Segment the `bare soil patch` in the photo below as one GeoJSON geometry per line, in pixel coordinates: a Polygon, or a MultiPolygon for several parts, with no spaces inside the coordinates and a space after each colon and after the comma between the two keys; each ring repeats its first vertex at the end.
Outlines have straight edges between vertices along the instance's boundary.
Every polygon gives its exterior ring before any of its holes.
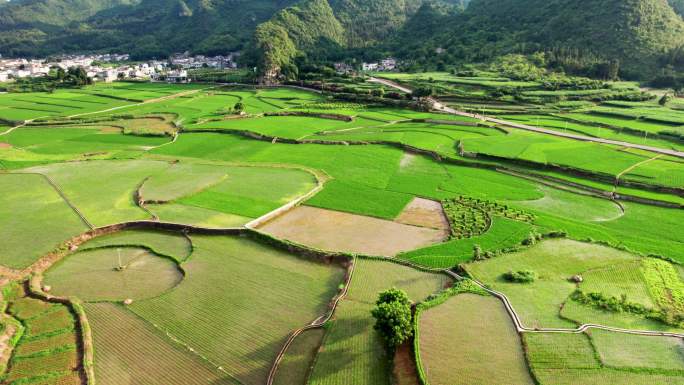
{"type": "Polygon", "coordinates": [[[413,354],[411,348],[411,343],[405,343],[399,346],[395,354],[394,361],[393,375],[394,381],[393,383],[397,385],[420,385],[418,378],[416,365],[413,359],[413,354]]]}
{"type": "Polygon", "coordinates": [[[0,142],[0,149],[3,148],[12,148],[12,145],[8,143],[0,142]]]}
{"type": "Polygon", "coordinates": [[[122,123],[124,127],[124,131],[136,134],[172,134],[177,132],[177,128],[173,125],[170,117],[164,116],[152,116],[150,117],[137,118],[128,120],[123,120],[119,123],[122,123]]]}
{"type": "Polygon", "coordinates": [[[401,252],[415,249],[442,242],[446,236],[444,231],[408,225],[370,217],[335,211],[305,206],[301,206],[262,226],[261,230],[275,236],[328,251],[341,251],[382,256],[393,256],[401,252]]]}
{"type": "Polygon", "coordinates": [[[102,133],[109,134],[119,134],[122,132],[122,128],[114,126],[104,126],[100,128],[100,132],[102,133]]]}
{"type": "Polygon", "coordinates": [[[444,231],[446,236],[449,229],[449,224],[440,202],[417,197],[409,203],[401,214],[396,218],[396,222],[411,225],[430,228],[444,231]]]}

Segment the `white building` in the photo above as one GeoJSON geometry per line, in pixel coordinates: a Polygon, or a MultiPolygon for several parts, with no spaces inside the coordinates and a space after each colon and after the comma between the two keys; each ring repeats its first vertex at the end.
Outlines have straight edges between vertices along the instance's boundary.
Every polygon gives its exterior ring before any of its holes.
{"type": "Polygon", "coordinates": [[[379,66],[380,65],[376,62],[374,63],[362,63],[362,70],[365,71],[374,71],[378,70],[379,66]]]}
{"type": "Polygon", "coordinates": [[[10,73],[2,71],[4,72],[0,72],[0,82],[7,82],[9,79],[9,74],[10,73]]]}
{"type": "Polygon", "coordinates": [[[382,60],[380,66],[380,70],[388,71],[392,71],[396,69],[397,65],[397,63],[396,59],[390,57],[382,60]]]}
{"type": "Polygon", "coordinates": [[[101,71],[97,74],[97,79],[106,83],[110,83],[117,80],[118,78],[118,71],[110,69],[105,70],[101,71]]]}
{"type": "Polygon", "coordinates": [[[166,76],[166,81],[169,83],[188,83],[189,81],[188,74],[186,70],[173,70],[175,71],[170,71],[166,76]]]}

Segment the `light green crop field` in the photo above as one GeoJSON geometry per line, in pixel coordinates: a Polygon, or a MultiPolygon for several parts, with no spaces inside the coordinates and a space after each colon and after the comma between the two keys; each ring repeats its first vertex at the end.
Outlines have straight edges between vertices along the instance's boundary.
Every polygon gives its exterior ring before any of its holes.
{"type": "Polygon", "coordinates": [[[140,195],[143,200],[150,201],[169,202],[180,198],[203,190],[222,181],[226,176],[226,171],[224,167],[220,167],[213,165],[209,165],[183,162],[174,164],[162,173],[152,176],[144,182],[140,189],[140,195]]]}
{"type": "Polygon", "coordinates": [[[313,384],[368,384],[379,385],[390,384],[388,358],[377,333],[373,328],[373,320],[370,314],[379,293],[387,288],[396,287],[406,291],[412,300],[418,302],[422,301],[430,294],[440,291],[450,281],[446,275],[426,273],[404,266],[387,262],[356,258],[353,278],[347,295],[338,307],[322,348],[319,352],[309,382],[313,384]]]}
{"type": "Polygon", "coordinates": [[[619,218],[624,214],[620,206],[615,202],[608,199],[604,199],[580,195],[548,187],[542,187],[541,191],[545,194],[543,198],[531,201],[511,202],[528,209],[541,211],[552,212],[563,217],[576,220],[590,222],[608,222],[619,218]]]}
{"type": "MultiPolygon", "coordinates": [[[[602,361],[606,366],[615,367],[660,369],[684,371],[684,363],[682,359],[682,351],[684,347],[680,338],[642,336],[616,333],[600,330],[593,330],[591,334],[591,338],[602,361]]],[[[684,372],[679,374],[684,376],[684,372]]]]}
{"type": "Polygon", "coordinates": [[[156,254],[172,258],[179,263],[183,262],[190,255],[192,247],[188,238],[182,234],[162,231],[144,230],[125,230],[99,237],[92,240],[81,246],[79,250],[84,250],[95,249],[105,247],[143,247],[151,250],[156,254]]]}
{"type": "Polygon", "coordinates": [[[63,297],[76,297],[85,301],[122,301],[128,299],[138,300],[158,296],[178,285],[183,280],[183,275],[173,260],[161,257],[152,253],[145,249],[134,247],[109,247],[82,251],[74,254],[54,265],[46,272],[44,282],[53,288],[52,292],[63,297]]]}
{"type": "Polygon", "coordinates": [[[593,330],[587,334],[524,333],[525,346],[532,373],[540,384],[565,384],[580,383],[599,384],[603,381],[607,383],[642,384],[656,383],[669,384],[682,384],[684,374],[681,370],[681,341],[664,337],[641,336],[597,330],[593,330]]]}
{"type": "Polygon", "coordinates": [[[323,314],[343,279],[343,270],[335,266],[321,264],[278,251],[245,239],[215,236],[192,236],[194,253],[182,266],[186,273],[184,280],[178,287],[157,298],[134,302],[130,309],[139,316],[222,367],[224,371],[244,384],[263,384],[272,362],[290,332],[311,322],[323,314]]]}
{"type": "Polygon", "coordinates": [[[433,308],[422,313],[419,321],[420,335],[419,347],[421,360],[429,382],[434,385],[481,384],[487,383],[506,384],[534,384],[527,368],[520,338],[500,301],[492,297],[486,297],[475,294],[460,294],[433,308]]]}
{"type": "Polygon", "coordinates": [[[667,126],[647,122],[628,120],[613,121],[614,119],[595,115],[576,113],[564,113],[550,115],[529,115],[525,114],[511,115],[502,115],[501,118],[510,121],[519,122],[529,125],[548,128],[561,132],[576,133],[591,137],[597,137],[656,147],[684,149],[684,143],[674,140],[667,140],[650,134],[668,130],[667,126]]]}
{"type": "Polygon", "coordinates": [[[505,78],[483,77],[459,77],[446,72],[428,72],[415,74],[393,73],[383,73],[376,74],[377,76],[392,80],[406,81],[417,80],[433,80],[464,85],[470,85],[495,88],[498,87],[532,87],[539,86],[539,83],[535,82],[515,81],[505,78]]]}
{"type": "Polygon", "coordinates": [[[601,366],[596,353],[589,336],[583,333],[579,334],[569,333],[523,333],[523,339],[525,344],[527,357],[533,372],[543,383],[548,383],[542,378],[548,375],[551,380],[553,375],[561,375],[564,370],[571,369],[599,369],[601,366]]]}
{"type": "Polygon", "coordinates": [[[69,116],[128,105],[130,102],[98,95],[97,92],[90,94],[85,94],[81,92],[69,90],[57,90],[54,94],[36,93],[26,93],[16,94],[10,93],[4,94],[0,94],[0,119],[11,121],[21,121],[61,116],[69,116]]]}
{"type": "Polygon", "coordinates": [[[142,160],[134,161],[90,161],[84,162],[62,163],[31,168],[26,171],[42,174],[49,176],[64,193],[79,209],[88,220],[96,226],[100,226],[134,220],[150,219],[149,214],[139,208],[134,200],[134,193],[145,178],[163,171],[168,168],[169,164],[162,162],[142,160]]]}
{"type": "Polygon", "coordinates": [[[542,164],[553,164],[567,166],[611,175],[615,175],[647,158],[624,152],[618,151],[618,147],[598,144],[581,142],[552,137],[548,135],[527,132],[515,131],[509,135],[492,137],[463,139],[463,143],[466,151],[507,158],[524,160],[542,164]]]}
{"type": "Polygon", "coordinates": [[[170,385],[235,384],[239,383],[181,345],[169,340],[164,333],[120,305],[105,303],[85,304],[86,313],[93,332],[93,339],[95,351],[95,370],[97,383],[107,385],[131,385],[143,383],[151,385],[170,385]]]}
{"type": "Polygon", "coordinates": [[[134,151],[139,152],[169,142],[169,138],[146,136],[123,135],[119,132],[109,132],[106,127],[76,127],[52,127],[48,128],[36,127],[23,127],[13,131],[3,139],[12,146],[38,154],[52,155],[57,154],[73,154],[73,156],[85,156],[90,154],[111,153],[122,151],[134,151]]]}
{"type": "Polygon", "coordinates": [[[245,130],[272,137],[281,138],[297,139],[323,131],[334,131],[352,128],[363,127],[365,122],[366,125],[377,123],[372,121],[348,122],[338,120],[299,116],[267,116],[259,118],[234,119],[215,122],[204,123],[189,127],[189,130],[198,129],[208,129],[245,130]]]}
{"type": "Polygon", "coordinates": [[[639,303],[648,307],[654,307],[654,302],[649,291],[643,271],[641,261],[637,261],[632,263],[610,266],[600,269],[590,270],[582,275],[584,280],[579,287],[586,292],[595,292],[618,298],[625,295],[629,301],[639,303]]]}
{"type": "Polygon", "coordinates": [[[61,243],[85,231],[87,227],[78,216],[46,180],[41,175],[19,174],[0,174],[0,237],[4,246],[0,252],[0,264],[8,267],[20,269],[26,267],[37,260],[41,256],[51,251],[61,243]]]}
{"type": "Polygon", "coordinates": [[[259,217],[303,195],[314,188],[317,182],[313,174],[299,169],[283,167],[265,167],[235,166],[188,163],[174,163],[165,171],[147,178],[139,190],[139,196],[143,201],[152,202],[147,207],[163,221],[192,224],[203,224],[210,227],[230,227],[244,224],[251,219],[259,217]]]}
{"type": "Polygon", "coordinates": [[[171,203],[169,204],[151,204],[145,205],[148,209],[164,221],[210,228],[228,228],[241,227],[255,218],[220,212],[214,210],[182,204],[171,203]]]}
{"type": "Polygon", "coordinates": [[[625,263],[632,263],[637,260],[636,256],[607,247],[567,240],[548,240],[524,251],[505,255],[482,262],[476,262],[466,265],[466,270],[477,279],[508,296],[525,325],[529,327],[574,327],[573,323],[564,318],[559,317],[560,310],[576,286],[569,280],[573,275],[600,268],[625,263]],[[500,278],[503,274],[513,269],[535,271],[540,278],[530,284],[510,283],[500,278]]]}
{"type": "Polygon", "coordinates": [[[216,184],[194,194],[189,195],[178,200],[181,204],[213,210],[218,212],[254,218],[261,216],[307,193],[316,186],[315,176],[305,171],[296,169],[280,168],[234,167],[226,170],[226,177],[216,184]]]}

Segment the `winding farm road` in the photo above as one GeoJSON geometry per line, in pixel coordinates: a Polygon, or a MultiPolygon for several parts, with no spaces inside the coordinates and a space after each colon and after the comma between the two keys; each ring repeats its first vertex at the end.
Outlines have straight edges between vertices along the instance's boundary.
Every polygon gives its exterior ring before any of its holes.
{"type": "MultiPolygon", "coordinates": [[[[479,114],[475,114],[457,110],[449,107],[436,99],[432,98],[433,103],[436,110],[455,115],[472,118],[505,126],[534,132],[581,141],[612,145],[648,151],[664,155],[672,156],[684,159],[684,152],[664,148],[642,145],[626,142],[587,136],[557,131],[549,129],[512,122],[496,118],[487,117],[479,114]]],[[[407,93],[412,93],[412,90],[395,82],[385,79],[371,77],[370,81],[388,86],[407,93]]]]}

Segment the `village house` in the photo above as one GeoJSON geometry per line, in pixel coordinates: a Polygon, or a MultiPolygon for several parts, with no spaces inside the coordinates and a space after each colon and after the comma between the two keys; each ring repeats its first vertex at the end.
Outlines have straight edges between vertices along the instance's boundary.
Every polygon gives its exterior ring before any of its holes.
{"type": "Polygon", "coordinates": [[[379,66],[379,65],[377,62],[373,63],[364,63],[366,62],[362,63],[362,70],[365,71],[374,71],[378,70],[379,66]]]}
{"type": "Polygon", "coordinates": [[[112,69],[109,69],[98,72],[97,76],[96,76],[98,81],[101,81],[106,83],[110,83],[116,81],[118,78],[118,71],[112,69]]]}
{"type": "Polygon", "coordinates": [[[392,71],[396,69],[397,67],[397,60],[393,58],[386,58],[381,61],[379,70],[384,71],[392,71]]]}
{"type": "Polygon", "coordinates": [[[336,73],[341,74],[347,74],[353,72],[353,67],[345,63],[334,63],[334,66],[336,73]]]}

